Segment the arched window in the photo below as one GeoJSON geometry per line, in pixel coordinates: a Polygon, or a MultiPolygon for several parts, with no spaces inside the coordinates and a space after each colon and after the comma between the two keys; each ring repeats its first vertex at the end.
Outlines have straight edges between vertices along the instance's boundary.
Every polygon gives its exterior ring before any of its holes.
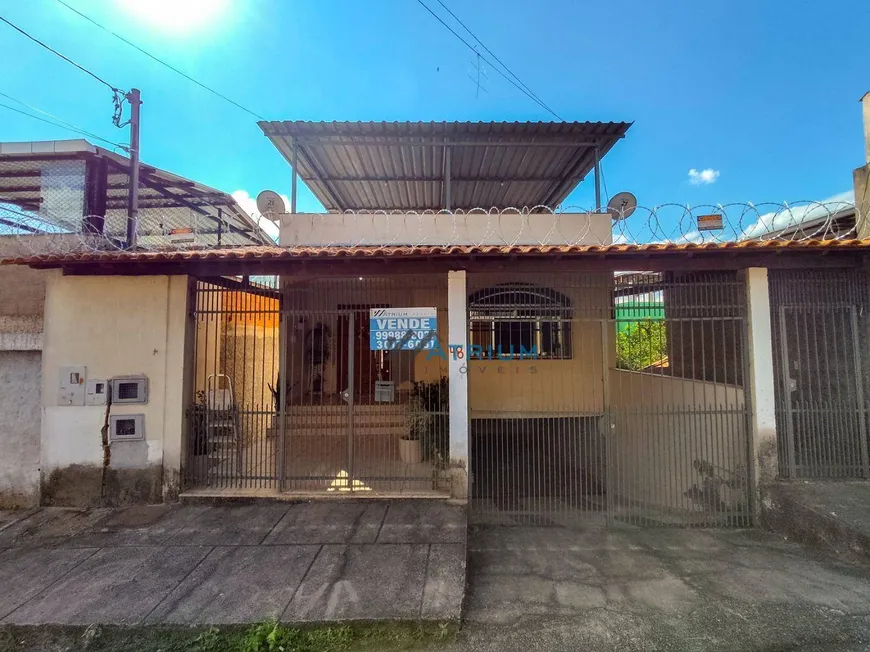
{"type": "Polygon", "coordinates": [[[523,283],[507,283],[474,292],[469,297],[470,342],[473,348],[469,352],[470,357],[487,358],[521,358],[568,359],[572,358],[571,321],[573,313],[570,299],[554,290],[523,283]]]}

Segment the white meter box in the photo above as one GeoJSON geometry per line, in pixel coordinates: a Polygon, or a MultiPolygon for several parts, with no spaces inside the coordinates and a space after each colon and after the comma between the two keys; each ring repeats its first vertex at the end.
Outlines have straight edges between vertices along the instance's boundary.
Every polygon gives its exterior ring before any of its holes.
{"type": "Polygon", "coordinates": [[[60,368],[59,373],[58,406],[85,406],[85,400],[86,366],[69,366],[60,368]]]}

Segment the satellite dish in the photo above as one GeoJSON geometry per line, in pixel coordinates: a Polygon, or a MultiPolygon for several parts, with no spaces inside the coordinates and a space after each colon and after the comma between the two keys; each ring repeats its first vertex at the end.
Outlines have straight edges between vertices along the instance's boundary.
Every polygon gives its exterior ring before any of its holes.
{"type": "Polygon", "coordinates": [[[257,195],[256,202],[258,211],[266,218],[274,222],[278,222],[278,216],[286,212],[286,208],[283,200],[278,193],[271,190],[264,190],[257,195]]]}
{"type": "Polygon", "coordinates": [[[607,213],[611,215],[612,219],[616,221],[627,218],[634,212],[637,206],[637,199],[631,192],[620,192],[611,198],[607,207],[607,213]]]}

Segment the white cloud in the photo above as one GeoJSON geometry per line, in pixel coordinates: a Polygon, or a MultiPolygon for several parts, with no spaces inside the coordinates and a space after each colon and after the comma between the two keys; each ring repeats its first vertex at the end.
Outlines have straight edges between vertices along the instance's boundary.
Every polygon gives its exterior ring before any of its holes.
{"type": "MultiPolygon", "coordinates": [[[[277,242],[279,233],[279,228],[277,224],[261,216],[257,208],[256,199],[250,196],[248,192],[240,189],[233,192],[231,195],[243,210],[250,215],[254,222],[260,226],[267,235],[277,242]]],[[[286,206],[290,204],[289,198],[285,195],[280,195],[286,206]]]]}
{"type": "Polygon", "coordinates": [[[694,168],[688,170],[689,182],[694,185],[711,184],[715,182],[720,175],[720,171],[709,168],[704,169],[700,171],[694,168]]]}

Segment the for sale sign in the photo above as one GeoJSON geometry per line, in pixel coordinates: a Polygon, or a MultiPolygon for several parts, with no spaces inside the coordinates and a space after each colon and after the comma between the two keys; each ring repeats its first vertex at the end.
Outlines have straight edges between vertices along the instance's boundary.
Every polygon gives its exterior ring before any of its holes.
{"type": "Polygon", "coordinates": [[[437,327],[437,312],[435,307],[424,307],[420,308],[376,308],[370,309],[370,350],[427,350],[434,349],[436,345],[437,327]]]}

